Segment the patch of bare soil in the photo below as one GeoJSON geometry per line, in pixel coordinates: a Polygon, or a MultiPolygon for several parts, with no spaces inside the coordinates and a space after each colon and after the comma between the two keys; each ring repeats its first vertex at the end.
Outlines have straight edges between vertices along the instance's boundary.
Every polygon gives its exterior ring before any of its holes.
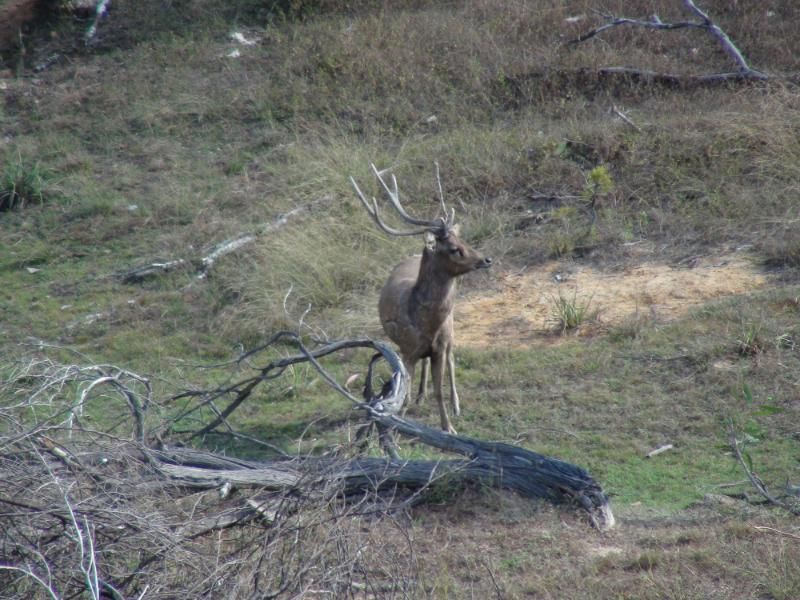
{"type": "Polygon", "coordinates": [[[501,339],[506,346],[523,347],[542,342],[544,338],[554,339],[552,333],[556,327],[555,300],[560,296],[579,305],[588,305],[588,314],[595,315],[589,324],[577,333],[591,333],[638,318],[660,321],[669,321],[708,301],[744,293],[763,287],[768,283],[767,277],[743,254],[703,257],[678,266],[654,262],[638,264],[617,272],[605,272],[589,265],[567,264],[555,261],[522,271],[497,273],[495,291],[488,294],[468,296],[458,303],[455,316],[458,345],[486,348],[501,339]]]}

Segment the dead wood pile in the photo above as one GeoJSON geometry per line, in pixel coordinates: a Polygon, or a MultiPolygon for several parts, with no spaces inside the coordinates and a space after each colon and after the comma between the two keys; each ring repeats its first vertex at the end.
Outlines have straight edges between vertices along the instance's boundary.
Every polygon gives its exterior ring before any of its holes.
{"type": "Polygon", "coordinates": [[[247,362],[249,377],[208,390],[187,390],[165,400],[157,399],[149,379],[112,365],[66,365],[37,354],[15,364],[0,390],[4,400],[0,408],[0,586],[8,598],[63,597],[88,593],[89,597],[195,597],[201,595],[289,597],[315,585],[341,598],[371,590],[406,596],[416,585],[414,559],[400,514],[440,484],[450,491],[472,483],[511,490],[524,497],[571,503],[583,509],[597,528],[611,527],[613,519],[604,490],[581,468],[513,445],[451,435],[397,416],[407,389],[407,375],[398,356],[384,344],[367,339],[347,340],[307,349],[296,335],[282,332],[262,346],[219,368],[240,373],[247,362]],[[319,455],[290,456],[263,440],[249,439],[263,450],[261,459],[245,460],[186,445],[220,430],[245,438],[232,429],[230,416],[260,386],[302,362],[310,362],[362,415],[356,444],[319,455]],[[367,370],[364,399],[354,398],[321,367],[322,357],[365,349],[377,352],[367,370]],[[398,434],[461,458],[418,460],[402,459],[394,438],[398,434]],[[372,391],[373,370],[389,364],[380,393],[372,391]],[[372,431],[388,456],[365,455],[372,431]],[[252,366],[255,360],[284,343],[282,354],[262,366],[252,366]],[[380,520],[377,527],[360,528],[355,517],[380,520]],[[287,356],[286,342],[301,350],[287,356]],[[362,553],[365,544],[378,550],[362,553]]]}

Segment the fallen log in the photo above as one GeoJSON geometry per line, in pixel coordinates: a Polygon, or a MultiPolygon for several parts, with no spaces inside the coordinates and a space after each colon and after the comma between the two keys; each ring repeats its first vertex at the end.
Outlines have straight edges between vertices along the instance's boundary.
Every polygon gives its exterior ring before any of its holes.
{"type": "Polygon", "coordinates": [[[205,406],[226,396],[234,397],[225,409],[216,409],[217,419],[200,430],[205,434],[224,422],[242,402],[246,400],[260,382],[274,377],[289,365],[310,361],[331,385],[350,400],[356,408],[364,411],[369,422],[378,428],[381,444],[390,456],[383,458],[359,457],[351,459],[309,458],[263,462],[237,461],[233,463],[194,450],[178,449],[163,450],[153,454],[164,474],[185,484],[200,487],[214,487],[229,482],[235,485],[291,486],[308,479],[339,483],[345,493],[399,486],[419,491],[441,476],[452,476],[455,480],[511,490],[527,498],[539,498],[555,503],[573,503],[585,510],[594,526],[601,530],[612,528],[615,521],[606,495],[599,484],[581,467],[510,444],[482,440],[444,432],[398,416],[407,393],[407,374],[397,354],[385,344],[367,339],[349,340],[329,343],[312,350],[305,347],[298,336],[291,332],[280,332],[262,346],[243,355],[238,362],[247,359],[281,341],[291,341],[301,350],[300,354],[280,358],[261,368],[259,375],[215,390],[189,392],[179,397],[194,396],[201,400],[197,406],[205,406]],[[356,398],[335,382],[316,360],[344,348],[370,347],[380,353],[371,361],[366,378],[363,401],[356,398]],[[460,460],[405,460],[400,457],[391,438],[395,432],[442,451],[467,457],[460,460]],[[378,395],[372,391],[372,369],[379,356],[390,364],[392,375],[378,395]]]}
{"type": "MultiPolygon", "coordinates": [[[[614,527],[615,520],[605,493],[586,471],[577,466],[512,445],[455,436],[393,416],[392,423],[404,433],[414,431],[416,439],[442,449],[468,454],[468,460],[402,460],[374,457],[358,457],[347,460],[327,458],[309,458],[209,466],[205,460],[200,460],[197,451],[178,448],[153,452],[159,471],[175,483],[199,489],[223,488],[227,483],[237,487],[254,487],[276,491],[290,491],[307,486],[312,482],[320,488],[335,489],[346,496],[399,488],[409,493],[421,493],[435,481],[444,478],[450,483],[475,484],[512,491],[526,498],[546,500],[557,504],[572,503],[585,510],[594,526],[601,531],[614,527]]],[[[205,457],[214,462],[214,455],[205,457]]]]}

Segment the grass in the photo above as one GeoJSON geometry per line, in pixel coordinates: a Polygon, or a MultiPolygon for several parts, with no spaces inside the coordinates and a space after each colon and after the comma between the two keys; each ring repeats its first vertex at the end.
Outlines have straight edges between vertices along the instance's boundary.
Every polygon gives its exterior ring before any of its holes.
{"type": "MultiPolygon", "coordinates": [[[[793,84],[677,89],[592,78],[586,70],[620,63],[680,73],[725,70],[725,57],[689,31],[672,35],[621,28],[587,44],[567,48],[562,43],[594,24],[590,2],[413,2],[400,8],[368,2],[279,3],[206,1],[180,4],[118,2],[93,49],[75,50],[68,42],[80,27],[62,18],[31,32],[24,56],[2,55],[14,69],[21,58],[24,76],[5,80],[0,135],[14,138],[1,166],[0,229],[0,348],[9,360],[33,339],[75,348],[96,359],[149,374],[163,387],[204,384],[218,376],[189,366],[225,360],[304,317],[306,335],[381,335],[376,313],[377,292],[398,257],[421,251],[421,241],[389,239],[376,229],[355,199],[348,175],[378,196],[367,165],[393,166],[410,212],[428,215],[436,210],[432,162],[439,161],[445,192],[467,239],[495,258],[494,272],[514,272],[548,260],[590,262],[613,273],[644,260],[672,261],[745,247],[780,274],[771,289],[712,303],[670,322],[638,314],[623,323],[527,348],[507,348],[500,336],[490,349],[458,348],[457,357],[463,412],[458,431],[488,439],[513,440],[586,467],[608,490],[625,526],[606,540],[591,540],[566,510],[521,508],[511,499],[467,492],[451,506],[415,511],[417,552],[424,557],[419,587],[432,597],[496,596],[490,571],[507,597],[659,597],[794,597],[798,588],[796,544],[752,529],[757,522],[794,532],[792,519],[742,502],[730,508],[707,504],[704,498],[743,478],[728,448],[727,419],[754,439],[747,449],[755,470],[774,490],[797,478],[797,298],[800,101],[793,84]],[[124,284],[117,274],[143,264],[178,258],[194,261],[223,240],[255,232],[296,206],[310,206],[308,213],[219,261],[205,281],[188,269],[136,285],[124,284]],[[34,75],[33,66],[54,51],[69,57],[34,75]],[[234,29],[259,42],[240,47],[228,36],[234,29]],[[644,454],[667,442],[675,449],[650,460],[644,454]],[[643,256],[633,252],[644,240],[657,250],[643,256]],[[624,111],[636,128],[614,117],[611,106],[624,111]],[[597,555],[592,544],[606,544],[620,550],[597,555]]],[[[233,425],[289,449],[318,450],[345,437],[347,407],[305,369],[295,369],[236,413],[233,425]]],[[[710,1],[704,5],[746,52],[753,66],[778,75],[793,70],[800,46],[788,26],[800,16],[791,2],[765,10],[710,1]]],[[[592,318],[591,302],[572,295],[553,298],[554,319],[562,331],[573,331],[592,318]]],[[[612,2],[604,8],[619,15],[675,17],[678,3],[612,2]]],[[[363,368],[363,356],[346,357],[329,365],[341,379],[363,368]]],[[[470,293],[479,294],[498,280],[465,280],[470,293]]],[[[436,422],[432,401],[419,414],[436,422]]]]}
{"type": "Polygon", "coordinates": [[[596,318],[596,311],[590,310],[591,304],[591,298],[579,301],[577,297],[577,289],[570,298],[559,291],[559,296],[551,298],[552,310],[552,315],[551,319],[555,324],[556,329],[563,335],[571,331],[575,331],[584,324],[596,318]]]}
{"type": "Polygon", "coordinates": [[[24,208],[27,204],[42,203],[45,198],[46,182],[47,178],[38,164],[23,160],[20,155],[15,158],[8,160],[0,177],[0,211],[5,211],[17,208],[24,208]]]}

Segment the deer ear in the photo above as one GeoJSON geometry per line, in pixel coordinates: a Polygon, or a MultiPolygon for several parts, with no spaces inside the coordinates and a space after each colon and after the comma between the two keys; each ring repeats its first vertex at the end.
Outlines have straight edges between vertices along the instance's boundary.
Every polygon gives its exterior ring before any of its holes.
{"type": "Polygon", "coordinates": [[[461,227],[460,229],[460,224],[453,224],[449,229],[449,231],[457,237],[460,237],[461,227]]]}
{"type": "Polygon", "coordinates": [[[424,231],[424,240],[426,248],[433,250],[436,244],[436,238],[433,233],[429,231],[424,231]]]}

